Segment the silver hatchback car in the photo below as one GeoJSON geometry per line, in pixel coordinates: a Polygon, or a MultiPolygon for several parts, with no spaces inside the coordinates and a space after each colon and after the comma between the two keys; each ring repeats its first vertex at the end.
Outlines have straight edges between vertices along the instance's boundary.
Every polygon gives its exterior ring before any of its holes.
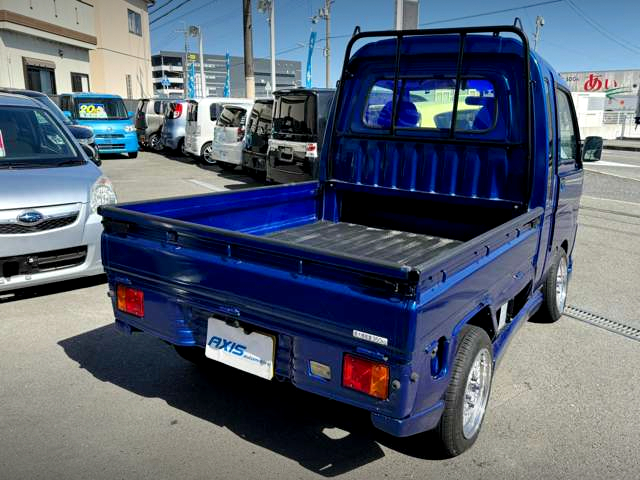
{"type": "Polygon", "coordinates": [[[99,241],[102,233],[101,219],[96,210],[101,205],[117,202],[111,183],[92,162],[64,125],[51,115],[40,103],[23,96],[0,94],[0,292],[57,281],[103,273],[99,241]]]}

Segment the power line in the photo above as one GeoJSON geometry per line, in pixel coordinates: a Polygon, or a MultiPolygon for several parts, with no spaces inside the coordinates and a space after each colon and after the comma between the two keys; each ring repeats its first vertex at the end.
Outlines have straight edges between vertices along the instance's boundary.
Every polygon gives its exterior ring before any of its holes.
{"type": "Polygon", "coordinates": [[[172,13],[172,12],[176,10],[185,4],[191,1],[192,0],[183,0],[183,2],[179,4],[163,14],[158,17],[157,17],[150,21],[150,25],[172,13]]]}
{"type": "Polygon", "coordinates": [[[618,38],[607,30],[604,27],[588,16],[571,0],[566,0],[566,4],[586,22],[590,25],[597,31],[612,41],[629,51],[636,54],[640,54],[640,47],[634,45],[629,42],[622,40],[618,38]]]}
{"type": "Polygon", "coordinates": [[[427,22],[419,24],[421,26],[431,25],[475,18],[510,12],[528,8],[559,3],[565,0],[547,0],[545,1],[539,2],[525,5],[487,12],[470,15],[451,18],[442,20],[427,22]]]}
{"type": "MultiPolygon", "coordinates": [[[[152,30],[160,29],[168,25],[173,23],[178,20],[183,18],[188,15],[203,8],[207,7],[219,0],[211,0],[211,2],[206,3],[202,5],[196,7],[183,13],[180,15],[161,24],[156,26],[151,29],[152,30]]],[[[200,24],[203,25],[205,24],[200,24]]]]}
{"type": "Polygon", "coordinates": [[[171,3],[176,0],[168,0],[168,1],[161,5],[155,8],[153,11],[149,12],[150,15],[153,14],[157,13],[158,11],[171,3]]]}

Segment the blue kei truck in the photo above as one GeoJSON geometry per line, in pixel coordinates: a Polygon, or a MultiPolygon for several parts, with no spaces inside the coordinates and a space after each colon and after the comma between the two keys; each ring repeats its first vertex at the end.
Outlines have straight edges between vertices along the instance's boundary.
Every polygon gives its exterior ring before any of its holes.
{"type": "Polygon", "coordinates": [[[266,379],[289,380],[298,388],[370,411],[374,426],[400,438],[435,429],[447,454],[458,455],[475,443],[486,410],[494,369],[515,331],[536,312],[549,321],[558,320],[565,306],[583,177],[580,136],[570,93],[562,78],[528,45],[526,35],[515,25],[410,31],[355,32],[347,47],[343,69],[327,127],[318,181],[101,207],[104,226],[102,253],[118,329],[125,333],[143,331],[173,345],[181,356],[195,362],[215,360],[266,379]]]}

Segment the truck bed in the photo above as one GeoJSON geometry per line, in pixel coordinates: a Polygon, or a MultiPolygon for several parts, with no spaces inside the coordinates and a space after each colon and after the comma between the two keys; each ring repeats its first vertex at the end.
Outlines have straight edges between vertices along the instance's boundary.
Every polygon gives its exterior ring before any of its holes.
{"type": "Polygon", "coordinates": [[[401,265],[417,265],[422,264],[443,252],[461,244],[462,242],[442,237],[369,227],[362,225],[341,222],[337,223],[321,220],[316,222],[270,233],[267,237],[303,246],[321,249],[333,253],[339,253],[368,258],[372,260],[380,260],[401,265]]]}

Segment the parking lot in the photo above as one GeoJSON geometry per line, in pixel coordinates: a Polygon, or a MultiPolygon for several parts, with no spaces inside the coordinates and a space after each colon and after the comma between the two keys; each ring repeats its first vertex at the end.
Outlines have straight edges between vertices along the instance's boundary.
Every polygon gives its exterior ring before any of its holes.
{"type": "MultiPolygon", "coordinates": [[[[33,289],[0,298],[0,338],[4,339],[0,367],[0,479],[47,478],[83,479],[106,478],[311,478],[319,476],[353,478],[637,478],[640,466],[638,417],[640,342],[566,315],[556,324],[530,322],[517,334],[497,371],[490,404],[481,436],[473,449],[453,460],[441,460],[428,433],[408,439],[395,439],[372,428],[367,412],[296,390],[291,384],[266,381],[225,367],[197,368],[178,357],[170,346],[143,334],[128,337],[116,333],[104,278],[98,277],[33,289]]],[[[640,266],[640,153],[605,150],[601,163],[587,164],[569,305],[612,321],[640,329],[638,287],[640,266]]],[[[137,159],[107,158],[101,169],[112,179],[120,202],[221,191],[256,185],[248,176],[199,165],[189,158],[142,153],[137,159]]]]}

